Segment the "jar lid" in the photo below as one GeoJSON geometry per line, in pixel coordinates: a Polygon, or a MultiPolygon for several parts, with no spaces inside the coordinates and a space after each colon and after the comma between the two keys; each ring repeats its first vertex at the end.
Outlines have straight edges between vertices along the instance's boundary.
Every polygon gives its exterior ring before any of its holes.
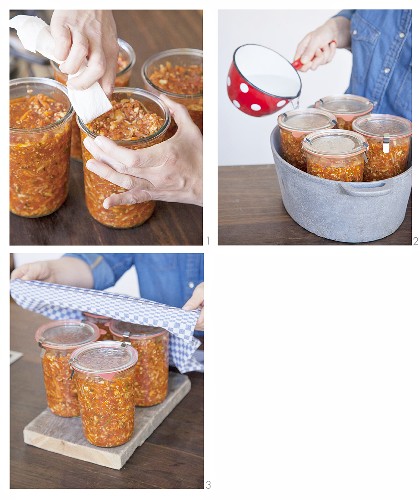
{"type": "Polygon", "coordinates": [[[318,100],[316,104],[317,107],[335,114],[343,115],[347,114],[356,115],[362,113],[369,113],[373,108],[373,103],[364,97],[350,94],[343,94],[345,95],[328,96],[318,100]]]}
{"type": "Polygon", "coordinates": [[[136,324],[131,323],[118,320],[112,320],[110,324],[109,328],[112,334],[119,337],[141,338],[162,335],[163,334],[168,332],[162,328],[155,327],[136,324]]]}
{"type": "Polygon", "coordinates": [[[136,364],[138,357],[137,350],[127,343],[115,341],[100,341],[92,344],[86,345],[79,348],[74,351],[70,360],[70,364],[73,369],[77,371],[96,375],[107,374],[114,374],[130,368],[136,364]]]}
{"type": "Polygon", "coordinates": [[[99,330],[97,326],[88,322],[82,322],[78,320],[60,320],[50,322],[41,326],[35,333],[35,338],[39,345],[45,348],[62,349],[66,350],[70,349],[74,349],[82,345],[97,341],[100,336],[99,330]]]}
{"type": "Polygon", "coordinates": [[[308,109],[295,110],[282,114],[278,116],[278,124],[280,128],[283,128],[288,130],[304,132],[309,132],[322,129],[333,128],[337,123],[335,116],[330,112],[314,108],[306,108],[308,109]]]}
{"type": "Polygon", "coordinates": [[[354,130],[359,133],[365,136],[382,138],[384,137],[406,137],[411,136],[412,130],[412,124],[408,119],[392,115],[384,114],[371,114],[371,115],[359,117],[352,124],[354,130]]]}
{"type": "Polygon", "coordinates": [[[323,156],[330,156],[334,157],[339,156],[351,156],[359,154],[366,151],[369,148],[363,136],[355,132],[338,129],[332,129],[312,133],[306,136],[302,144],[303,149],[313,154],[323,156]]]}

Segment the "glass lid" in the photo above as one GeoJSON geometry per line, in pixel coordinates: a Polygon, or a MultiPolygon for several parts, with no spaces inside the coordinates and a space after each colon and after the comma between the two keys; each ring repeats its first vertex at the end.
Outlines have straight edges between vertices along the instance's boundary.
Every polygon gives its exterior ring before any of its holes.
{"type": "Polygon", "coordinates": [[[110,331],[117,336],[123,337],[128,336],[134,338],[139,338],[141,337],[158,335],[167,332],[164,329],[156,327],[135,324],[118,320],[112,320],[110,324],[110,331]]]}
{"type": "Polygon", "coordinates": [[[353,123],[353,129],[357,132],[364,135],[374,137],[381,137],[385,136],[394,137],[406,137],[411,135],[412,131],[411,121],[405,118],[392,115],[382,114],[371,114],[371,115],[359,117],[353,123]]]}
{"type": "Polygon", "coordinates": [[[100,336],[98,328],[96,325],[86,322],[82,322],[78,320],[62,320],[58,321],[53,321],[41,326],[37,331],[35,335],[35,340],[44,347],[59,349],[68,349],[75,348],[84,344],[95,342],[100,336]]]}
{"type": "Polygon", "coordinates": [[[70,362],[73,369],[82,372],[94,374],[113,373],[120,372],[134,366],[138,358],[137,351],[131,345],[115,341],[101,341],[81,347],[73,352],[70,362]]]}
{"type": "Polygon", "coordinates": [[[317,102],[317,107],[336,114],[357,114],[370,112],[373,108],[373,104],[367,98],[355,95],[345,94],[344,95],[328,96],[321,99],[317,102]]]}
{"type": "Polygon", "coordinates": [[[309,134],[303,141],[303,147],[306,151],[323,156],[345,156],[357,154],[366,151],[368,146],[365,141],[363,136],[355,132],[338,129],[326,130],[309,134]]]}
{"type": "Polygon", "coordinates": [[[297,131],[311,131],[328,128],[333,128],[337,123],[334,115],[326,111],[314,108],[307,108],[309,109],[296,110],[281,114],[278,118],[278,123],[281,128],[297,131]]]}

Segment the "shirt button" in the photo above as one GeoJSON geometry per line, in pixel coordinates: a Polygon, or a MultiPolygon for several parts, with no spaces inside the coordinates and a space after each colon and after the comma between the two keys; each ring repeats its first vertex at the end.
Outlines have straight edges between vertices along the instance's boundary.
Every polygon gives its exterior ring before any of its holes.
{"type": "Polygon", "coordinates": [[[188,287],[191,289],[195,288],[194,287],[194,282],[190,281],[189,283],[188,281],[188,287]]]}
{"type": "Polygon", "coordinates": [[[399,36],[401,39],[405,37],[405,33],[401,32],[400,34],[399,32],[399,36]]]}
{"type": "Polygon", "coordinates": [[[384,71],[385,74],[387,74],[391,71],[390,68],[385,68],[384,71]]]}
{"type": "Polygon", "coordinates": [[[352,34],[355,35],[357,35],[358,31],[357,33],[357,30],[353,30],[352,34]]]}

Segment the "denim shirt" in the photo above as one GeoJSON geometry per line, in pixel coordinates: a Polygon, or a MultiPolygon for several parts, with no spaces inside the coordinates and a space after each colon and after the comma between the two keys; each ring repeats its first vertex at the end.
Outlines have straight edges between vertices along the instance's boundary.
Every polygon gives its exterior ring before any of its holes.
{"type": "Polygon", "coordinates": [[[374,113],[386,113],[401,116],[412,120],[412,10],[342,10],[336,15],[348,18],[351,22],[351,50],[353,54],[353,64],[350,83],[347,93],[364,96],[375,103],[374,113]]]}
{"type": "Polygon", "coordinates": [[[204,255],[199,253],[195,254],[140,254],[108,253],[101,254],[91,253],[68,253],[64,256],[78,257],[88,264],[93,274],[94,282],[94,288],[100,290],[113,286],[122,275],[134,265],[139,279],[141,295],[144,298],[176,307],[182,307],[191,296],[194,289],[198,284],[204,281],[204,255]]]}

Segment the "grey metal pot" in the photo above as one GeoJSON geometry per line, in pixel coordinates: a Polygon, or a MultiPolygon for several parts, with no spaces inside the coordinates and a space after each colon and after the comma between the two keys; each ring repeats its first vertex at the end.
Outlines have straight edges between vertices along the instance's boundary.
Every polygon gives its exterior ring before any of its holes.
{"type": "Polygon", "coordinates": [[[385,180],[372,182],[342,182],[319,178],[303,172],[286,162],[280,155],[281,146],[279,130],[276,126],[271,134],[271,146],[280,187],[284,207],[292,218],[305,229],[319,236],[332,240],[351,243],[369,242],[383,238],[395,232],[402,223],[404,219],[411,190],[412,178],[412,171],[411,167],[398,176],[385,180]]]}

